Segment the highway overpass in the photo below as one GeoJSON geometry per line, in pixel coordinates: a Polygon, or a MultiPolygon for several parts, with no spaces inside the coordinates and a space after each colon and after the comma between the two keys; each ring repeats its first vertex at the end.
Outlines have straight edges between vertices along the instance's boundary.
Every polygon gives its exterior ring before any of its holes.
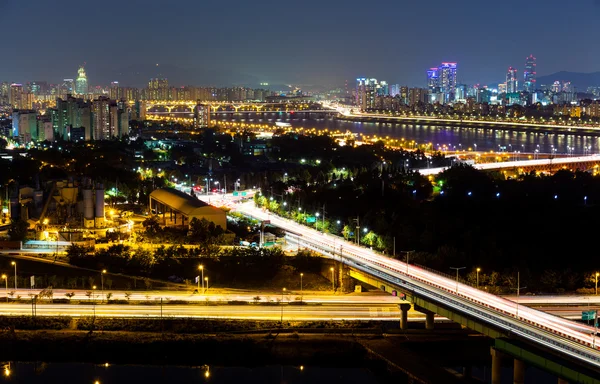
{"type": "MultiPolygon", "coordinates": [[[[600,155],[591,155],[589,156],[582,156],[546,159],[542,159],[488,163],[474,164],[473,168],[484,171],[505,170],[516,170],[520,173],[534,171],[556,171],[561,169],[580,170],[588,170],[594,168],[600,167],[600,155]]],[[[439,174],[450,167],[438,167],[436,168],[418,169],[419,173],[426,176],[439,174]]]]}
{"type": "MultiPolygon", "coordinates": [[[[335,236],[323,234],[293,221],[276,216],[254,206],[253,201],[236,205],[236,210],[244,215],[265,221],[269,220],[270,224],[286,230],[292,242],[297,242],[302,246],[314,250],[327,257],[341,262],[353,271],[356,277],[360,274],[371,281],[373,285],[389,292],[393,289],[406,294],[407,300],[425,313],[427,317],[433,317],[428,313],[434,313],[460,323],[470,328],[498,339],[510,338],[524,341],[540,349],[550,351],[568,361],[574,362],[580,366],[591,368],[600,375],[600,350],[596,342],[595,328],[571,321],[520,305],[512,301],[496,296],[424,269],[395,260],[349,242],[335,236]]],[[[410,305],[407,303],[400,306],[403,317],[410,305]]]]}

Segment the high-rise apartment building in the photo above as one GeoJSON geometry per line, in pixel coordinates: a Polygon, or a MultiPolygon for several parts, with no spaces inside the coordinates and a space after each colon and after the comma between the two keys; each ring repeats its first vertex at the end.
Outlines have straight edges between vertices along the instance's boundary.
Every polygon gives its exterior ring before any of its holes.
{"type": "Polygon", "coordinates": [[[81,66],[78,71],[78,76],[75,83],[75,93],[78,94],[87,94],[88,92],[88,82],[85,70],[83,66],[81,66]]]}
{"type": "Polygon", "coordinates": [[[93,140],[107,140],[111,138],[110,112],[110,108],[111,100],[107,97],[102,96],[97,99],[93,101],[92,105],[93,119],[93,140]]]}
{"type": "Polygon", "coordinates": [[[430,68],[427,72],[427,87],[430,93],[435,93],[439,92],[439,73],[438,68],[430,68]]]}
{"type": "Polygon", "coordinates": [[[523,87],[526,92],[532,92],[536,90],[536,59],[532,54],[526,58],[524,74],[524,83],[523,87]]]}
{"type": "Polygon", "coordinates": [[[517,69],[512,67],[509,67],[507,72],[506,79],[506,93],[514,93],[518,92],[518,90],[517,69]]]}
{"type": "Polygon", "coordinates": [[[23,85],[14,83],[10,85],[9,102],[13,109],[22,109],[21,98],[21,97],[23,93],[23,85]]]}
{"type": "Polygon", "coordinates": [[[169,93],[168,80],[165,78],[152,78],[149,82],[147,92],[147,100],[169,100],[169,93]]]}

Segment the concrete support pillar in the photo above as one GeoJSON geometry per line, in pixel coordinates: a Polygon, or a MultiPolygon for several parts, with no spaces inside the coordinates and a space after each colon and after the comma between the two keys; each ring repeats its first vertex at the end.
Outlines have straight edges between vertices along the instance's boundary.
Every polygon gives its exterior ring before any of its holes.
{"type": "Polygon", "coordinates": [[[411,304],[407,303],[403,303],[405,304],[399,304],[399,308],[401,312],[400,325],[400,329],[405,330],[408,328],[408,312],[411,308],[411,304]]]}
{"type": "Polygon", "coordinates": [[[525,363],[521,360],[518,359],[514,359],[514,366],[513,383],[516,384],[524,384],[525,367],[525,363]]]}
{"type": "Polygon", "coordinates": [[[491,347],[492,364],[491,373],[491,384],[501,384],[501,364],[502,354],[501,352],[496,350],[495,348],[491,347]]]}
{"type": "Polygon", "coordinates": [[[566,379],[558,378],[558,384],[569,384],[568,381],[564,380],[566,379]]]}
{"type": "Polygon", "coordinates": [[[419,306],[415,306],[415,310],[424,314],[426,318],[425,327],[428,330],[433,330],[434,328],[434,319],[435,313],[419,306]]]}
{"type": "Polygon", "coordinates": [[[429,312],[429,311],[425,313],[426,317],[426,319],[425,328],[428,330],[433,330],[434,328],[434,318],[435,314],[433,312],[429,312]]]}

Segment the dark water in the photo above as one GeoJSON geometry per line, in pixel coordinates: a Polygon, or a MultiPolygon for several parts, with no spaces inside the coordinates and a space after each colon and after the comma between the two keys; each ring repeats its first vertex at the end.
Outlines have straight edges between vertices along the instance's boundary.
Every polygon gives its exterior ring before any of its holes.
{"type": "Polygon", "coordinates": [[[452,150],[469,149],[487,151],[491,150],[512,152],[517,151],[532,153],[537,150],[541,153],[572,154],[582,154],[600,153],[600,136],[585,134],[575,134],[570,132],[558,133],[535,131],[521,132],[513,130],[439,126],[423,126],[425,125],[342,121],[333,118],[321,119],[289,119],[290,115],[269,114],[266,119],[253,119],[251,114],[249,120],[238,116],[229,115],[225,117],[219,116],[218,120],[257,123],[273,123],[277,121],[289,122],[294,127],[324,129],[346,131],[399,139],[403,138],[409,142],[413,140],[420,144],[432,143],[436,149],[444,145],[452,150]]]}
{"type": "MultiPolygon", "coordinates": [[[[236,367],[202,366],[194,367],[135,365],[101,365],[86,363],[72,363],[10,362],[10,375],[3,369],[0,383],[26,383],[67,384],[94,383],[107,384],[136,383],[152,384],[165,383],[203,383],[226,384],[234,383],[257,384],[275,383],[280,384],[343,384],[381,384],[389,380],[381,381],[376,374],[365,368],[335,368],[290,366],[236,367]]],[[[527,367],[525,373],[526,382],[541,384],[557,383],[557,377],[533,367],[527,367]]],[[[491,383],[491,371],[489,366],[472,366],[471,376],[483,383],[491,383]]],[[[502,383],[512,383],[512,366],[502,366],[502,383]]],[[[464,367],[453,367],[449,369],[462,374],[464,367]]],[[[396,384],[406,382],[401,379],[393,379],[396,384]]]]}
{"type": "Polygon", "coordinates": [[[10,376],[3,375],[0,379],[0,383],[61,384],[93,384],[97,382],[104,384],[142,383],[146,384],[169,383],[202,383],[225,384],[235,383],[258,384],[278,383],[295,384],[305,383],[316,384],[348,383],[365,384],[378,384],[375,375],[366,369],[358,368],[325,368],[313,367],[271,366],[250,368],[232,367],[208,367],[209,376],[206,378],[207,366],[195,367],[127,365],[110,365],[106,367],[102,365],[70,363],[31,363],[17,362],[11,363],[10,376]]]}

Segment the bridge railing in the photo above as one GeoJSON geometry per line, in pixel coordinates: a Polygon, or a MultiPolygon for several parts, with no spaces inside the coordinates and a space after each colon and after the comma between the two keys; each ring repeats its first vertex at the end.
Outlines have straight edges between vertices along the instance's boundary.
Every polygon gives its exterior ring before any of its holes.
{"type": "MultiPolygon", "coordinates": [[[[456,281],[456,275],[454,275],[442,272],[439,271],[419,264],[412,264],[412,265],[429,272],[433,273],[451,280],[456,281]]],[[[459,277],[459,280],[458,278],[459,283],[473,287],[476,287],[476,285],[469,281],[463,278],[459,277]]]]}

